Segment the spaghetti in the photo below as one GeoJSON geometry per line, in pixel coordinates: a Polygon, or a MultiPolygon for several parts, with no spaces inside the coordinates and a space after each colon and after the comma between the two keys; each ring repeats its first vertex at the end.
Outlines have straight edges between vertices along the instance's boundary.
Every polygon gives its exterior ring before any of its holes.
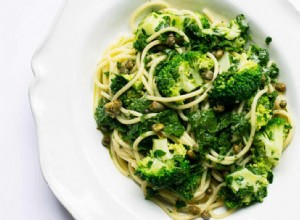
{"type": "MultiPolygon", "coordinates": [[[[121,173],[132,178],[142,189],[145,195],[155,203],[173,219],[189,220],[199,217],[206,219],[210,217],[217,219],[228,217],[239,206],[230,204],[224,192],[229,189],[237,199],[239,190],[245,186],[258,187],[247,182],[234,187],[230,182],[238,173],[248,180],[241,171],[250,172],[253,167],[261,166],[258,157],[270,169],[278,164],[271,158],[269,163],[267,146],[263,147],[265,156],[257,155],[257,150],[261,145],[260,136],[263,132],[268,133],[268,127],[272,120],[278,119],[276,123],[285,121],[285,128],[279,155],[291,141],[293,133],[293,122],[287,109],[284,93],[286,88],[278,87],[279,81],[274,75],[277,70],[274,62],[260,57],[267,51],[256,46],[246,50],[248,24],[241,20],[242,16],[230,22],[219,22],[206,8],[203,15],[187,10],[177,10],[161,0],[144,4],[133,13],[130,23],[134,35],[123,36],[116,42],[106,49],[95,73],[94,106],[96,119],[100,130],[104,133],[103,144],[109,148],[113,162],[121,173]],[[156,155],[155,161],[165,162],[173,159],[171,155],[166,160],[164,155],[174,153],[174,146],[184,146],[184,158],[190,166],[195,166],[197,170],[191,170],[190,175],[196,177],[194,183],[186,188],[193,196],[188,198],[177,188],[184,187],[184,181],[190,181],[188,175],[174,185],[157,186],[141,173],[141,165],[145,159],[156,155]],[[221,89],[221,100],[213,96],[222,77],[234,73],[227,81],[234,80],[236,75],[250,72],[255,67],[260,76],[256,90],[248,97],[241,99],[236,98],[243,92],[230,88],[237,93],[227,101],[226,91],[221,89]],[[153,140],[167,140],[170,152],[163,152],[163,146],[158,150],[151,149],[153,140]],[[238,127],[241,121],[225,122],[234,118],[237,114],[246,126],[238,127]],[[137,19],[145,12],[152,9],[157,10],[150,13],[139,23],[137,19]],[[228,209],[221,214],[214,211],[225,205],[228,209]],[[172,124],[170,117],[176,118],[176,126],[172,124]],[[176,59],[175,67],[169,68],[171,62],[176,59]],[[163,79],[164,70],[170,78],[163,79]],[[174,126],[181,131],[172,132],[174,126]],[[166,84],[171,81],[173,82],[171,87],[166,84]],[[178,80],[172,78],[176,73],[178,80]],[[150,143],[150,148],[144,149],[150,143]],[[197,66],[194,59],[198,59],[197,66]],[[203,137],[209,135],[211,139],[203,137]],[[230,146],[224,147],[228,142],[230,146]],[[171,70],[173,75],[168,75],[171,70]]],[[[262,199],[250,200],[250,202],[240,202],[244,207],[262,199]]],[[[263,178],[266,176],[259,176],[252,170],[253,178],[263,178]]],[[[276,151],[274,146],[269,147],[276,151]]],[[[235,86],[240,82],[236,81],[235,86]]]]}

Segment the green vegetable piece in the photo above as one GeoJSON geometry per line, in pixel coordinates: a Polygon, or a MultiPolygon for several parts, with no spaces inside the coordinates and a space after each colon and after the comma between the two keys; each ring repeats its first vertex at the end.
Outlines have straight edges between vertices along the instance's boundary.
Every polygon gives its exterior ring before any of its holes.
{"type": "Polygon", "coordinates": [[[218,193],[219,197],[223,198],[226,206],[229,208],[238,208],[248,206],[256,202],[262,202],[267,195],[267,187],[272,181],[272,173],[270,168],[266,165],[262,163],[257,164],[252,164],[238,170],[226,176],[226,186],[222,187],[218,193]]]}
{"type": "Polygon", "coordinates": [[[138,112],[143,113],[143,114],[148,112],[150,108],[150,106],[152,102],[144,98],[138,98],[140,99],[136,99],[132,100],[128,107],[129,110],[133,110],[138,112]]]}
{"type": "Polygon", "coordinates": [[[265,43],[268,45],[272,42],[272,38],[269,36],[265,39],[265,43]]]}
{"type": "Polygon", "coordinates": [[[226,106],[231,106],[239,103],[243,101],[248,99],[256,93],[260,85],[261,85],[262,71],[260,67],[256,65],[255,67],[250,68],[242,70],[238,72],[231,70],[218,75],[218,76],[213,83],[213,88],[209,94],[209,97],[214,101],[218,103],[222,103],[226,106]]]}
{"type": "Polygon", "coordinates": [[[212,60],[205,55],[198,52],[191,51],[181,54],[176,54],[156,69],[157,86],[160,92],[164,96],[169,97],[178,96],[184,93],[190,92],[198,88],[203,84],[203,80],[200,75],[200,71],[208,70],[213,68],[214,64],[212,60]]]}
{"type": "Polygon", "coordinates": [[[273,110],[275,103],[276,97],[277,99],[278,93],[276,92],[274,92],[270,94],[264,94],[258,101],[256,111],[256,129],[259,130],[263,127],[266,126],[271,119],[273,115],[273,110]]]}
{"type": "Polygon", "coordinates": [[[186,207],[186,203],[184,201],[178,200],[177,200],[175,204],[175,207],[178,209],[185,207],[186,207]]]}
{"type": "MultiPolygon", "coordinates": [[[[143,86],[141,81],[137,81],[133,86],[124,93],[121,95],[119,99],[121,100],[122,104],[123,107],[128,108],[131,104],[132,102],[136,102],[135,100],[141,98],[144,92],[143,90],[143,86]]],[[[111,80],[111,84],[110,87],[113,94],[117,93],[120,89],[122,89],[131,79],[133,77],[127,74],[118,74],[111,80]]],[[[134,103],[132,107],[136,107],[134,103]]]]}
{"type": "Polygon", "coordinates": [[[94,116],[98,126],[98,129],[108,132],[113,131],[111,130],[116,129],[122,132],[125,132],[126,130],[126,126],[120,123],[117,119],[113,118],[108,114],[106,113],[104,105],[106,104],[106,101],[102,99],[100,99],[98,103],[99,103],[97,108],[96,109],[94,116]]]}
{"type": "Polygon", "coordinates": [[[174,192],[178,194],[184,202],[185,201],[189,201],[193,198],[196,191],[200,185],[201,180],[201,176],[203,172],[203,168],[199,166],[197,166],[197,169],[195,169],[192,171],[190,176],[183,182],[179,184],[172,185],[168,187],[169,190],[174,192]]]}
{"type": "Polygon", "coordinates": [[[263,66],[266,66],[269,61],[269,51],[268,53],[267,49],[260,48],[259,46],[255,45],[250,45],[250,46],[247,53],[251,60],[252,60],[258,63],[263,66]]]}
{"type": "Polygon", "coordinates": [[[269,163],[273,167],[278,165],[281,154],[283,150],[284,141],[289,133],[290,129],[292,128],[290,124],[283,118],[276,117],[271,119],[265,127],[261,131],[257,132],[254,138],[254,144],[255,148],[254,148],[252,156],[254,161],[265,161],[269,163]]]}
{"type": "Polygon", "coordinates": [[[274,79],[278,77],[279,73],[279,68],[278,68],[276,63],[272,62],[273,63],[269,66],[264,67],[263,69],[263,73],[269,77],[269,78],[274,79]]]}
{"type": "Polygon", "coordinates": [[[236,17],[236,21],[240,28],[240,29],[242,32],[246,32],[249,28],[249,26],[248,22],[243,14],[240,15],[239,15],[236,17]]]}
{"type": "MultiPolygon", "coordinates": [[[[168,146],[168,141],[165,147],[166,138],[161,140],[154,140],[153,150],[151,151],[150,156],[148,156],[139,161],[138,166],[135,173],[137,175],[142,179],[147,181],[151,185],[154,190],[165,188],[171,185],[179,184],[185,181],[185,179],[189,177],[191,169],[189,161],[184,158],[186,157],[180,154],[176,151],[171,152],[168,146]],[[161,157],[156,157],[157,148],[161,148],[165,155],[161,157]],[[161,146],[157,145],[161,144],[161,146]]],[[[185,148],[182,146],[177,146],[180,148],[185,148]]],[[[182,153],[182,150],[178,151],[182,153]]]]}
{"type": "Polygon", "coordinates": [[[205,110],[199,111],[199,110],[194,112],[189,115],[189,121],[191,124],[196,140],[199,145],[200,156],[204,157],[207,152],[212,149],[220,154],[225,155],[233,145],[232,141],[234,138],[235,142],[242,141],[241,137],[242,137],[249,132],[250,126],[249,122],[245,118],[244,114],[240,114],[234,113],[229,112],[221,115],[216,113],[212,110],[205,110]]]}

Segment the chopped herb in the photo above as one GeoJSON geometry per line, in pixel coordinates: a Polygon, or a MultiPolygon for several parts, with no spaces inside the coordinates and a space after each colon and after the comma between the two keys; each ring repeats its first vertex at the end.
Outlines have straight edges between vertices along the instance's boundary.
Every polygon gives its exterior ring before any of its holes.
{"type": "Polygon", "coordinates": [[[272,41],[272,38],[268,36],[265,40],[265,42],[268,46],[272,41]]]}

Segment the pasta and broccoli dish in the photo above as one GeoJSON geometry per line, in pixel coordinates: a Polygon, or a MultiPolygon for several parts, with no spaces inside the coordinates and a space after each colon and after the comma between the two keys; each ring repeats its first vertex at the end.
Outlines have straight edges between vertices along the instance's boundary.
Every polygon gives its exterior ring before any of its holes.
{"type": "Polygon", "coordinates": [[[95,72],[94,107],[94,115],[99,129],[103,134],[102,144],[109,149],[112,161],[122,174],[131,178],[140,186],[146,198],[154,202],[173,219],[179,219],[212,218],[217,219],[226,217],[237,209],[262,201],[267,195],[267,189],[273,178],[272,169],[278,165],[282,153],[292,139],[293,131],[293,123],[287,108],[287,102],[285,97],[286,85],[278,79],[279,67],[270,57],[267,48],[272,39],[268,36],[264,45],[255,44],[249,32],[249,24],[245,16],[241,14],[230,20],[218,18],[209,9],[204,9],[201,13],[173,8],[168,3],[161,1],[145,3],[132,14],[131,21],[132,34],[123,36],[105,50],[95,72]],[[222,207],[226,208],[221,212],[215,210],[222,207]]]}

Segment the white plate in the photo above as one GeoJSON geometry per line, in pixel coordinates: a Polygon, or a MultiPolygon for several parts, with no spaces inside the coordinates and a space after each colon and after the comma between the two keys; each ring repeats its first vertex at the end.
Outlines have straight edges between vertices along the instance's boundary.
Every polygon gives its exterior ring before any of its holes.
{"type": "MultiPolygon", "coordinates": [[[[75,218],[88,220],[105,219],[168,219],[167,215],[151,202],[145,200],[141,191],[132,180],[121,175],[114,166],[106,149],[101,146],[101,134],[97,131],[92,111],[93,85],[92,75],[105,47],[120,35],[129,32],[129,16],[143,2],[139,0],[70,0],[65,2],[44,44],[37,50],[32,63],[35,79],[30,88],[30,100],[37,126],[40,150],[40,158],[43,174],[52,191],[75,218]]],[[[242,1],[238,0],[201,0],[174,1],[177,6],[179,1],[186,8],[195,10],[200,9],[205,5],[226,16],[233,17],[241,12],[249,19],[254,38],[258,43],[262,43],[266,36],[273,36],[273,41],[270,47],[271,57],[277,61],[281,69],[281,79],[288,84],[288,100],[290,108],[294,114],[296,123],[300,124],[298,116],[300,89],[297,83],[299,79],[300,39],[300,17],[295,10],[287,1],[255,0],[242,1]]],[[[300,194],[300,173],[298,169],[300,165],[299,131],[296,126],[296,134],[292,143],[284,153],[279,165],[276,169],[274,182],[269,188],[269,195],[263,203],[237,212],[227,219],[234,220],[241,219],[245,220],[278,219],[298,219],[298,209],[300,194]]]]}

